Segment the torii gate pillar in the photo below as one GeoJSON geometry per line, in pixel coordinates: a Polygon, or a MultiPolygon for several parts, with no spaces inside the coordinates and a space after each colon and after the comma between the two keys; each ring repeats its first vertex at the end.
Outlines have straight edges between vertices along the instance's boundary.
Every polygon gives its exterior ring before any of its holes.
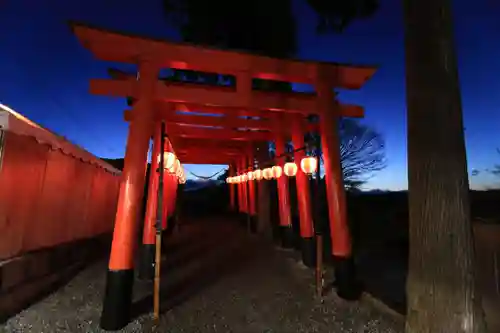
{"type": "MultiPolygon", "coordinates": [[[[246,225],[247,218],[246,215],[247,211],[246,206],[247,206],[245,189],[245,183],[240,181],[237,185],[238,193],[238,208],[240,220],[241,225],[246,225]]],[[[241,158],[237,160],[237,174],[240,175],[245,171],[245,165],[244,160],[241,158]]]]}
{"type": "MultiPolygon", "coordinates": [[[[290,201],[289,184],[289,178],[283,175],[277,179],[278,192],[280,231],[283,248],[292,248],[294,245],[294,234],[292,226],[290,201]]],[[[285,152],[285,139],[282,135],[278,135],[275,140],[276,150],[276,156],[283,156],[285,152]]],[[[280,158],[277,164],[283,168],[284,164],[284,159],[280,158]]]]}
{"type": "Polygon", "coordinates": [[[325,170],[325,178],[328,207],[328,213],[332,246],[332,253],[335,265],[335,281],[339,297],[351,300],[358,299],[361,295],[361,291],[356,277],[354,263],[352,255],[351,238],[347,219],[345,190],[343,182],[343,178],[340,155],[339,124],[339,109],[333,91],[333,78],[324,74],[329,72],[323,70],[319,64],[317,72],[318,77],[316,90],[318,95],[317,101],[320,120],[321,143],[323,154],[325,170]]]}
{"type": "MultiPolygon", "coordinates": [[[[301,248],[302,256],[302,260],[305,265],[309,267],[314,267],[315,263],[315,246],[314,231],[312,217],[310,186],[308,176],[304,173],[300,167],[300,162],[305,156],[305,150],[296,150],[294,153],[294,158],[295,162],[299,167],[296,176],[296,190],[300,224],[301,248]]],[[[304,146],[304,127],[300,116],[295,116],[292,120],[292,143],[295,150],[304,146]]]]}
{"type": "Polygon", "coordinates": [[[138,85],[140,99],[134,104],[134,112],[137,116],[130,122],[122,178],[120,186],[117,210],[107,276],[105,294],[100,324],[101,328],[105,330],[119,330],[128,324],[130,320],[130,312],[134,274],[134,259],[137,236],[137,227],[144,191],[146,168],[146,163],[153,120],[153,104],[154,90],[159,70],[153,63],[144,62],[139,65],[140,77],[138,85]]]}
{"type": "MultiPolygon", "coordinates": [[[[249,225],[250,232],[255,233],[257,232],[257,217],[256,194],[256,190],[257,182],[254,178],[254,180],[248,180],[248,205],[249,203],[248,211],[250,222],[250,227],[249,225]]],[[[248,157],[248,162],[247,160],[248,165],[247,169],[254,170],[255,165],[253,152],[250,152],[247,157],[248,157]]]]}
{"type": "MultiPolygon", "coordinates": [[[[236,195],[235,184],[228,184],[229,190],[230,212],[233,213],[237,212],[236,211],[236,195]]],[[[235,175],[234,165],[230,163],[228,173],[229,173],[229,177],[234,177],[235,175]]]]}

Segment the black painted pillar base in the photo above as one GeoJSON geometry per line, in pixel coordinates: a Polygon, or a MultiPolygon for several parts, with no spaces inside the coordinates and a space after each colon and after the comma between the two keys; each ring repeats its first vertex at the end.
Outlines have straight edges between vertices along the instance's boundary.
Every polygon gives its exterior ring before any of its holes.
{"type": "Polygon", "coordinates": [[[301,245],[302,261],[305,266],[310,267],[310,268],[315,267],[316,263],[316,244],[314,236],[309,238],[301,238],[301,245]]]}
{"type": "Polygon", "coordinates": [[[250,218],[250,232],[254,234],[258,232],[257,231],[258,219],[256,215],[251,215],[250,218]]]}
{"type": "Polygon", "coordinates": [[[282,231],[280,226],[274,223],[272,225],[272,234],[273,242],[276,244],[281,244],[282,234],[281,236],[281,231],[282,231]]]}
{"type": "Polygon", "coordinates": [[[177,219],[175,213],[171,215],[173,216],[168,217],[167,222],[167,230],[171,231],[172,233],[175,228],[177,223],[177,219]]]}
{"type": "Polygon", "coordinates": [[[234,210],[230,208],[227,211],[227,213],[228,217],[233,218],[237,218],[239,213],[237,210],[234,210]]]}
{"type": "Polygon", "coordinates": [[[361,296],[363,289],[361,284],[357,278],[356,269],[353,257],[338,257],[334,256],[333,259],[334,263],[334,267],[335,279],[334,284],[337,289],[337,294],[340,298],[351,301],[358,300],[361,296]]]}
{"type": "Polygon", "coordinates": [[[246,227],[247,223],[247,214],[242,212],[240,212],[239,215],[238,219],[239,221],[240,226],[245,227],[246,227]]]}
{"type": "Polygon", "coordinates": [[[293,215],[295,216],[292,216],[293,239],[293,244],[294,248],[298,251],[301,251],[302,245],[302,243],[300,233],[300,221],[298,216],[297,215],[293,215]]]}
{"type": "Polygon", "coordinates": [[[105,295],[100,323],[101,328],[108,331],[114,331],[119,330],[126,326],[130,322],[131,310],[132,293],[134,274],[133,268],[128,270],[108,271],[106,284],[105,295]]]}
{"type": "Polygon", "coordinates": [[[288,249],[292,249],[294,246],[294,234],[292,226],[281,226],[281,238],[282,242],[281,243],[282,247],[288,249]]]}
{"type": "Polygon", "coordinates": [[[141,247],[140,254],[138,278],[142,280],[146,280],[151,281],[154,279],[154,273],[155,267],[154,269],[155,257],[155,244],[142,244],[141,247]]]}

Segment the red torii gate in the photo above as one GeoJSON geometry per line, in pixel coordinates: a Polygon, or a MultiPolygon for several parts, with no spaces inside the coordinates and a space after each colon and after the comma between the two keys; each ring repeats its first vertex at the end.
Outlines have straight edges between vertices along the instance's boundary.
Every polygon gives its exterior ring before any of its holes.
{"type": "MultiPolygon", "coordinates": [[[[110,79],[95,79],[90,81],[90,91],[95,94],[125,97],[132,97],[136,100],[131,111],[125,111],[125,119],[130,122],[122,181],[120,189],[101,323],[102,328],[110,330],[119,329],[129,323],[137,220],[144,187],[147,155],[151,136],[155,136],[155,143],[161,139],[156,135],[159,121],[165,121],[172,148],[180,149],[178,156],[186,163],[225,163],[236,161],[228,151],[212,156],[189,156],[185,153],[195,153],[194,146],[181,146],[184,140],[213,139],[232,143],[276,141],[276,155],[284,155],[286,142],[291,135],[294,146],[303,147],[303,133],[318,128],[305,128],[304,117],[312,113],[320,115],[319,129],[325,164],[325,176],[332,243],[332,251],[336,264],[337,293],[344,298],[352,297],[354,278],[350,236],[346,218],[345,199],[341,170],[337,124],[339,117],[363,117],[363,107],[342,105],[336,101],[333,87],[359,89],[376,71],[370,67],[278,59],[238,52],[201,48],[192,45],[154,40],[100,29],[72,22],[71,27],[82,44],[100,60],[138,64],[138,76],[124,75],[110,79]],[[236,87],[216,87],[200,84],[165,82],[157,79],[161,68],[189,69],[199,71],[235,75],[237,82],[236,87]],[[317,88],[315,94],[252,91],[252,78],[312,84],[317,88]],[[220,118],[199,117],[184,114],[194,112],[222,114],[220,118]],[[259,117],[262,119],[242,119],[241,116],[259,117]],[[291,126],[283,126],[283,121],[291,126]]],[[[312,238],[312,229],[306,175],[299,171],[297,181],[301,227],[307,227],[312,238]]],[[[286,179],[282,177],[278,180],[280,208],[280,226],[291,227],[289,197],[286,179]]],[[[243,172],[253,167],[253,151],[247,151],[237,161],[236,169],[230,172],[243,172]]],[[[238,190],[244,202],[250,188],[239,183],[238,190]]],[[[254,208],[243,204],[239,209],[255,215],[254,208]]],[[[153,165],[160,150],[153,148],[153,165]]],[[[302,152],[295,152],[295,159],[300,159],[302,152]]],[[[151,227],[145,222],[145,229],[151,227]]]]}

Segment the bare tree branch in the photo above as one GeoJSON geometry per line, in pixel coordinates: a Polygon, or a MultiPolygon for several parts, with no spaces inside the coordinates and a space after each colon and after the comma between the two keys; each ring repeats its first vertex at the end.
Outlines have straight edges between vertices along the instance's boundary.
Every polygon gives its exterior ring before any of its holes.
{"type": "MultiPolygon", "coordinates": [[[[343,171],[344,184],[347,190],[351,190],[360,189],[376,172],[385,168],[387,164],[385,154],[385,142],[381,134],[368,126],[361,124],[357,121],[352,119],[342,119],[339,126],[340,146],[340,152],[343,171]]],[[[306,141],[315,142],[315,145],[320,145],[320,139],[318,134],[308,133],[306,136],[306,141]]],[[[274,143],[270,143],[270,149],[271,153],[275,151],[274,143]]],[[[319,119],[312,117],[309,121],[314,122],[319,119]]],[[[323,163],[322,155],[320,155],[320,163],[323,163]]]]}

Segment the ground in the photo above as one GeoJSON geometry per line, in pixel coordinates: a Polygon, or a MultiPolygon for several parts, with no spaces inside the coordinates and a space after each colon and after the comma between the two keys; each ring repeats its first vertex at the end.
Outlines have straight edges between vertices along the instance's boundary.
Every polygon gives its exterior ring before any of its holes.
{"type": "MultiPolygon", "coordinates": [[[[163,265],[162,296],[162,313],[160,322],[155,325],[150,314],[152,304],[150,283],[137,281],[134,290],[133,321],[120,332],[234,332],[238,333],[263,332],[403,332],[404,322],[401,317],[386,310],[367,295],[360,302],[345,302],[338,298],[334,292],[327,292],[322,302],[314,297],[314,272],[298,263],[296,254],[278,249],[267,241],[255,236],[248,236],[245,230],[233,223],[207,219],[196,223],[187,223],[171,237],[165,250],[165,261],[163,265]]],[[[105,280],[106,260],[102,260],[84,270],[65,286],[40,302],[11,318],[0,328],[2,332],[36,333],[47,332],[101,332],[98,326],[105,280]]],[[[328,281],[332,272],[326,271],[328,281]]]]}

